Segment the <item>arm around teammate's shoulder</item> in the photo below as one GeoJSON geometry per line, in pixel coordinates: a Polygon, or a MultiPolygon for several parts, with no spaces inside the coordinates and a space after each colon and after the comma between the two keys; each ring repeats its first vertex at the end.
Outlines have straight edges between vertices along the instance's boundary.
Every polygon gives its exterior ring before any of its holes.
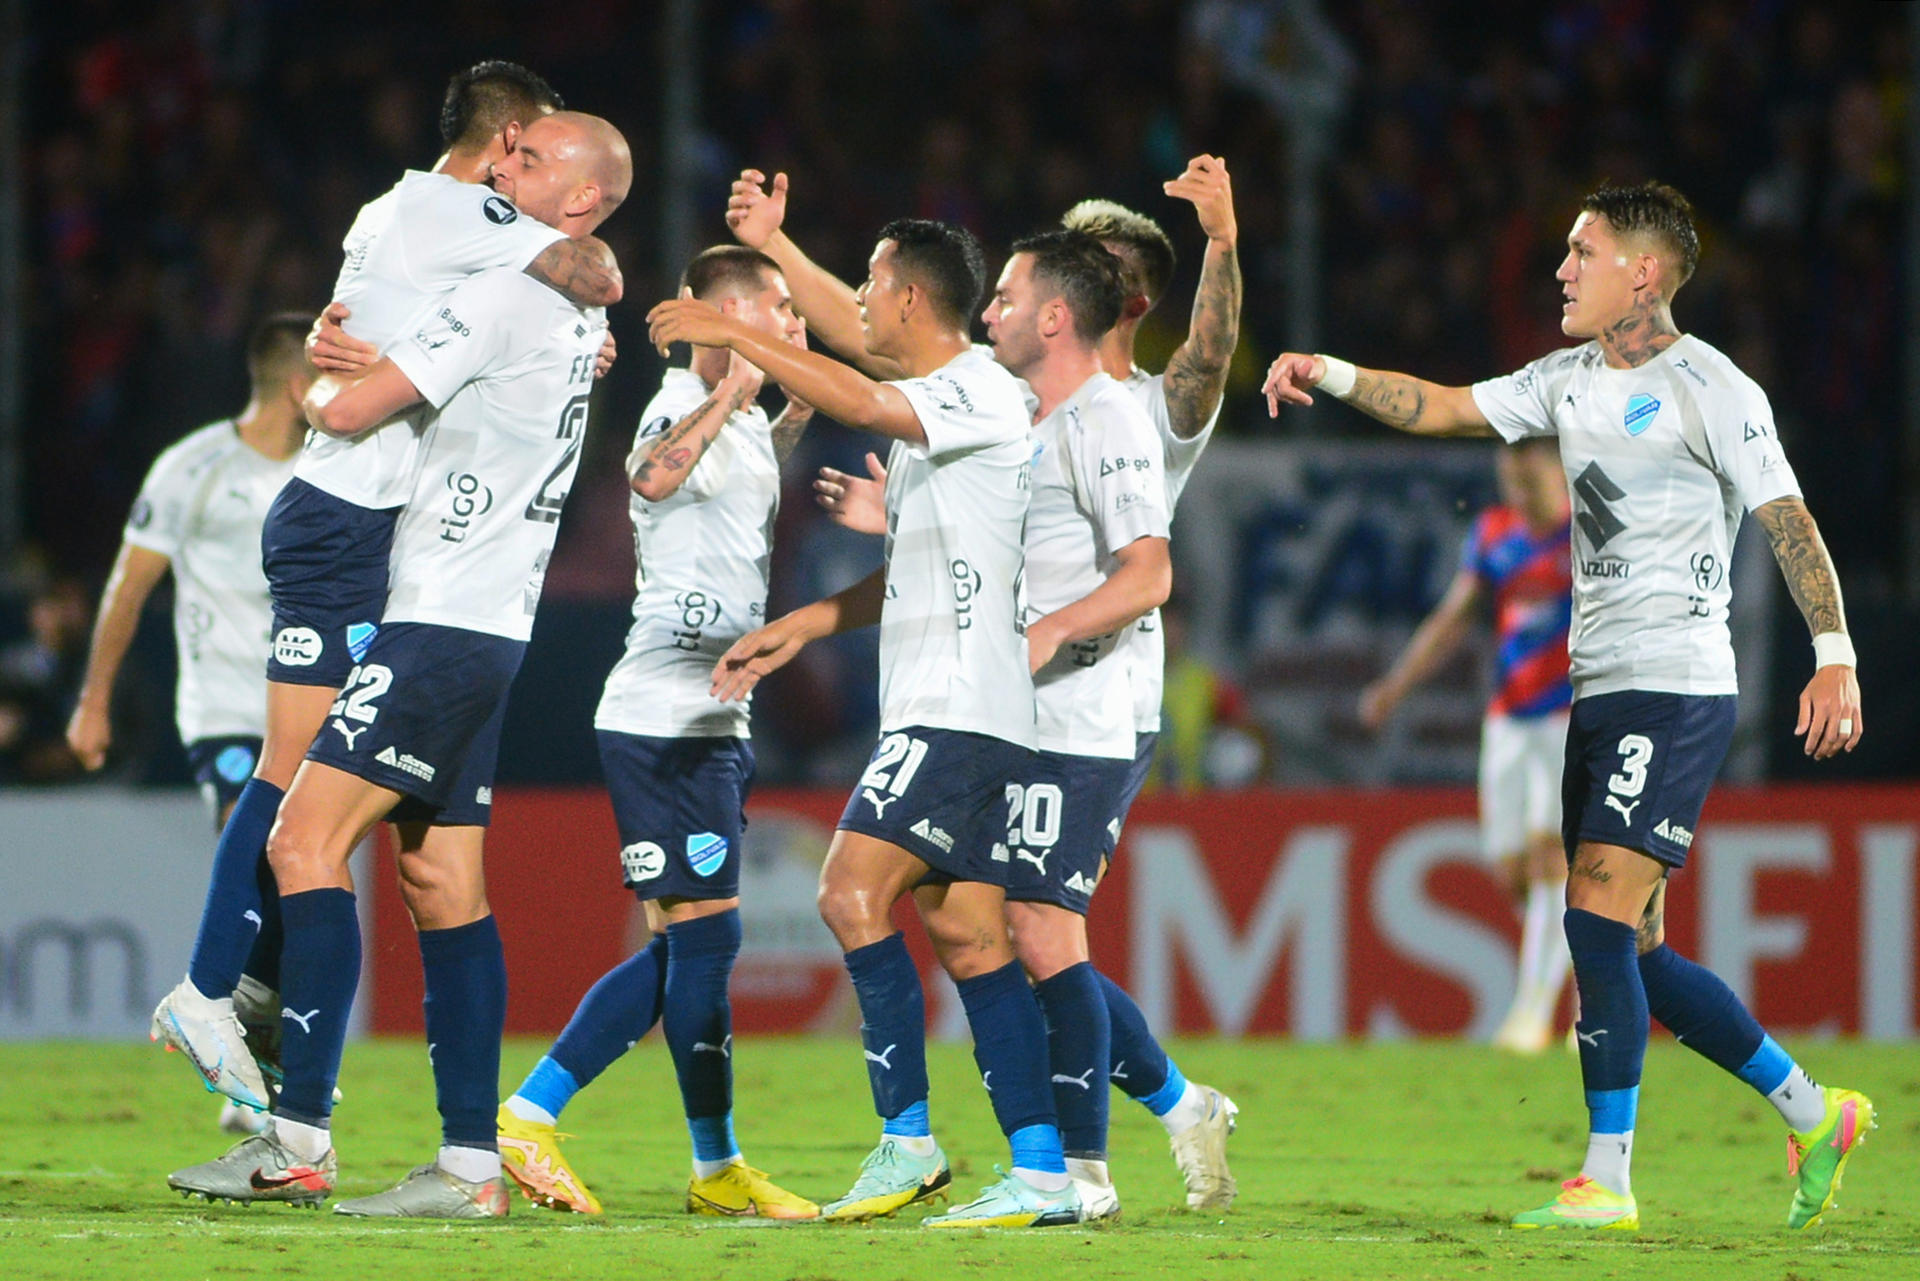
{"type": "Polygon", "coordinates": [[[624,290],[623,277],[613,250],[597,237],[587,235],[554,241],[525,267],[525,274],[561,294],[580,307],[609,307],[621,300],[624,290]]]}
{"type": "Polygon", "coordinates": [[[1317,387],[1381,422],[1407,433],[1429,436],[1491,436],[1497,434],[1467,386],[1446,386],[1401,373],[1360,368],[1347,362],[1317,354],[1285,353],[1273,361],[1262,389],[1268,402],[1270,416],[1277,417],[1281,403],[1308,405],[1314,402],[1310,391],[1317,387]]]}

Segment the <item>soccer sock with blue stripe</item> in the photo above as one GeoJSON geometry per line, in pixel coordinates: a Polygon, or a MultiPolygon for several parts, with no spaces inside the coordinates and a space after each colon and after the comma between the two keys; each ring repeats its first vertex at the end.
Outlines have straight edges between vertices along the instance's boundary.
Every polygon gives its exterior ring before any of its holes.
{"type": "Polygon", "coordinates": [[[246,783],[218,839],[199,927],[188,967],[188,978],[201,994],[215,1000],[232,996],[262,923],[258,869],[265,856],[268,837],[285,792],[257,777],[246,783]]]}
{"type": "MultiPolygon", "coordinates": [[[[1154,1106],[1178,1071],[1153,1035],[1139,1006],[1128,993],[1106,975],[1095,971],[1108,1011],[1111,1038],[1110,1075],[1112,1082],[1131,1098],[1148,1107],[1156,1116],[1163,1115],[1179,1097],[1178,1090],[1159,1107],[1154,1106]]],[[[1184,1089],[1185,1081],[1182,1076],[1178,1084],[1184,1089]]]]}
{"type": "Polygon", "coordinates": [[[896,932],[881,941],[846,952],[844,959],[862,1012],[861,1035],[875,1110],[885,1123],[884,1132],[893,1134],[896,1118],[914,1117],[909,1129],[900,1133],[928,1133],[925,1107],[929,1094],[925,1057],[925,1000],[920,978],[902,935],[896,932]]]}
{"type": "Polygon", "coordinates": [[[1824,1094],[1818,1086],[1762,1028],[1732,990],[1715,973],[1663,945],[1639,957],[1639,966],[1651,1015],[1671,1031],[1681,1043],[1742,1080],[1768,1099],[1794,1130],[1805,1131],[1817,1127],[1825,1116],[1824,1094]]]}
{"type": "Polygon", "coordinates": [[[1109,1078],[1112,1054],[1108,1006],[1097,972],[1089,962],[1078,963],[1033,986],[1045,1019],[1053,1095],[1065,1154],[1080,1159],[1105,1161],[1109,1113],[1109,1078]]]}
{"type": "Polygon", "coordinates": [[[1011,962],[997,970],[956,982],[974,1040],[974,1055],[1000,1124],[1012,1147],[1014,1172],[1051,1191],[1065,1186],[1065,1161],[1049,1078],[1046,1024],[1039,1005],[1019,963],[1011,962]]]}
{"type": "Polygon", "coordinates": [[[495,1151],[500,1053],[507,998],[507,976],[502,945],[495,918],[491,915],[450,929],[420,931],[418,938],[425,984],[425,1027],[445,1145],[495,1151]]]}
{"type": "Polygon", "coordinates": [[[731,1018],[727,984],[741,944],[742,930],[738,909],[729,910],[672,924],[667,928],[668,955],[662,1026],[675,1066],[692,1143],[696,1172],[705,1178],[740,1154],[732,1129],[731,1018]]]}
{"type": "Polygon", "coordinates": [[[577,1091],[594,1080],[659,1022],[664,999],[668,944],[665,935],[656,935],[647,946],[601,977],[585,995],[558,1039],[509,1100],[509,1106],[522,1099],[547,1115],[529,1118],[553,1123],[577,1091]]]}
{"type": "Polygon", "coordinates": [[[1582,1172],[1612,1192],[1630,1196],[1630,1163],[1640,1081],[1648,1035],[1648,1005],[1637,962],[1635,930],[1630,926],[1578,908],[1567,909],[1563,920],[1582,1008],[1576,1030],[1590,1124],[1589,1149],[1582,1172]]]}
{"type": "Polygon", "coordinates": [[[281,899],[285,936],[282,952],[282,1024],[281,1063],[286,1078],[273,1112],[310,1126],[327,1127],[361,963],[361,942],[355,896],[345,889],[325,888],[285,896],[281,899]]]}

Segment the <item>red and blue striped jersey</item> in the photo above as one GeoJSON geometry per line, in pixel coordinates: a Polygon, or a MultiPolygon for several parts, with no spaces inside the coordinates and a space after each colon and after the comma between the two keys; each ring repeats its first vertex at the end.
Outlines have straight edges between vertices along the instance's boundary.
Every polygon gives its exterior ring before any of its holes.
{"type": "Polygon", "coordinates": [[[1533,534],[1519,510],[1493,505],[1478,516],[1463,553],[1462,568],[1475,576],[1494,601],[1497,640],[1496,689],[1488,713],[1533,718],[1567,708],[1572,700],[1568,646],[1571,617],[1570,521],[1543,536],[1533,534]]]}

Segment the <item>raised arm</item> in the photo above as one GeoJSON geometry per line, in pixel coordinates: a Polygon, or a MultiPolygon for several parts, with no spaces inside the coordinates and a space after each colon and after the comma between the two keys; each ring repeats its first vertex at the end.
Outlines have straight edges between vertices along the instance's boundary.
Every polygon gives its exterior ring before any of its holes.
{"type": "Polygon", "coordinates": [[[1237,223],[1232,201],[1231,182],[1223,160],[1203,154],[1190,161],[1184,173],[1163,186],[1168,195],[1191,201],[1208,240],[1193,304],[1188,336],[1172,355],[1165,372],[1165,387],[1172,433],[1184,441],[1197,436],[1219,409],[1237,340],[1243,288],[1237,253],[1237,223]]]}
{"type": "Polygon", "coordinates": [[[605,307],[618,302],[623,295],[624,281],[617,260],[609,247],[597,237],[589,235],[556,241],[540,253],[524,270],[526,274],[583,307],[605,307]]]}
{"type": "Polygon", "coordinates": [[[1837,574],[1814,520],[1800,497],[1784,497],[1761,505],[1753,514],[1765,533],[1791,593],[1813,637],[1816,671],[1800,696],[1795,734],[1805,736],[1803,751],[1822,760],[1842,749],[1852,752],[1864,731],[1854,652],[1848,635],[1837,574]]]}
{"type": "Polygon", "coordinates": [[[1408,692],[1435,674],[1457,650],[1467,633],[1482,595],[1478,576],[1465,570],[1457,573],[1439,604],[1419,625],[1386,674],[1362,690],[1359,706],[1359,718],[1368,729],[1377,730],[1387,721],[1408,692]]]}
{"type": "Polygon", "coordinates": [[[924,445],[926,434],[908,398],[896,388],[873,379],[854,368],[815,352],[805,350],[731,319],[706,302],[688,297],[659,303],[648,315],[651,342],[664,353],[673,342],[687,342],[699,346],[730,347],[803,401],[849,427],[924,445]]]}
{"type": "Polygon", "coordinates": [[[123,542],[108,580],[97,613],[84,679],[65,734],[69,746],[86,770],[97,770],[103,765],[111,742],[111,698],[117,676],[138,627],[140,615],[153,588],[168,571],[171,558],[157,551],[123,542]]]}
{"type": "Polygon", "coordinates": [[[701,405],[666,428],[651,441],[641,441],[626,461],[631,489],[650,502],[664,501],[681,487],[732,415],[752,403],[763,381],[760,372],[736,353],[731,354],[728,371],[701,405]]]}
{"type": "Polygon", "coordinates": [[[1491,436],[1495,434],[1468,387],[1444,386],[1400,373],[1359,368],[1338,359],[1315,354],[1285,353],[1273,361],[1262,389],[1268,401],[1270,416],[1278,417],[1280,403],[1311,405],[1310,389],[1318,387],[1373,418],[1399,430],[1423,436],[1491,436]]]}
{"type": "Polygon", "coordinates": [[[732,185],[725,221],[740,243],[769,255],[780,267],[792,295],[794,311],[805,319],[820,342],[878,379],[898,378],[903,373],[893,361],[868,354],[855,290],[813,261],[782,231],[787,204],[788,182],[786,173],[776,173],[770,184],[759,170],[747,169],[732,185]]]}

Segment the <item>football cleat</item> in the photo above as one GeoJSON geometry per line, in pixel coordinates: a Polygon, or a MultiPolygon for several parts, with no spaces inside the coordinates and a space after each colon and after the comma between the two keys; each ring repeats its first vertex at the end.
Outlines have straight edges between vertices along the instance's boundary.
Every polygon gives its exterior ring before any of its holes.
{"type": "Polygon", "coordinates": [[[601,1202],[587,1189],[559,1149],[559,1139],[565,1137],[551,1125],[521,1119],[502,1104],[497,1115],[497,1137],[503,1170],[533,1203],[551,1208],[595,1215],[602,1212],[601,1202]]]}
{"type": "Polygon", "coordinates": [[[766,1174],[737,1159],[715,1174],[704,1179],[696,1175],[690,1179],[686,1204],[688,1213],[724,1217],[756,1217],[793,1220],[817,1219],[821,1212],[819,1206],[774,1184],[766,1174]]]}
{"type": "Polygon", "coordinates": [[[279,994],[269,989],[252,975],[243,974],[233,994],[233,1009],[245,1035],[247,1047],[271,1093],[276,1095],[284,1078],[279,1056],[283,1024],[279,994]]]}
{"type": "Polygon", "coordinates": [[[1540,1054],[1548,1048],[1554,1041],[1550,1011],[1544,1014],[1534,1009],[1524,1008],[1516,1003],[1492,1038],[1491,1044],[1494,1048],[1511,1053],[1528,1056],[1540,1054]]]}
{"type": "Polygon", "coordinates": [[[863,1162],[856,1182],[845,1195],[821,1207],[821,1217],[828,1220],[859,1221],[890,1215],[902,1207],[919,1201],[942,1198],[952,1178],[945,1154],[936,1146],[931,1156],[916,1156],[889,1137],[885,1137],[863,1162]]]}
{"type": "Polygon", "coordinates": [[[265,1081],[247,1046],[244,1030],[235,1014],[231,998],[206,999],[185,978],[158,1003],[150,1024],[150,1039],[182,1053],[199,1074],[208,1091],[223,1094],[235,1102],[258,1111],[267,1110],[271,1101],[265,1081]]]}
{"type": "Polygon", "coordinates": [[[1105,1220],[1117,1220],[1120,1216],[1120,1203],[1106,1162],[1069,1157],[1066,1161],[1067,1170],[1080,1203],[1079,1221],[1084,1223],[1105,1220]]]}
{"type": "Polygon", "coordinates": [[[374,1195],[342,1201],[335,1205],[334,1213],[354,1217],[376,1217],[454,1219],[504,1219],[509,1215],[510,1199],[505,1178],[499,1176],[480,1182],[468,1182],[433,1164],[416,1167],[395,1187],[374,1195]]]}
{"type": "Polygon", "coordinates": [[[1624,1196],[1613,1192],[1585,1175],[1580,1175],[1563,1183],[1556,1199],[1537,1209],[1520,1213],[1511,1221],[1515,1229],[1562,1228],[1635,1231],[1639,1228],[1636,1200],[1630,1195],[1624,1196]]]}
{"type": "Polygon", "coordinates": [[[209,1201],[224,1200],[237,1203],[280,1202],[317,1207],[332,1190],[337,1174],[337,1159],[331,1147],[317,1163],[307,1161],[279,1142],[271,1127],[265,1133],[244,1139],[220,1158],[169,1174],[168,1186],[188,1197],[199,1195],[209,1201]]]}
{"type": "Polygon", "coordinates": [[[1826,1111],[1821,1124],[1808,1132],[1788,1132],[1788,1172],[1799,1179],[1786,1222],[1791,1230],[1802,1230],[1818,1224],[1826,1210],[1833,1208],[1844,1168],[1852,1152],[1866,1141],[1866,1131],[1877,1127],[1872,1101],[1858,1091],[1823,1086],[1826,1111]]]}
{"type": "Polygon", "coordinates": [[[1187,1204],[1190,1210],[1205,1212],[1224,1212],[1230,1209],[1237,1194],[1237,1185],[1226,1160],[1226,1139],[1237,1127],[1238,1106],[1219,1090],[1195,1083],[1207,1102],[1207,1111],[1203,1119],[1170,1137],[1170,1147],[1185,1182],[1187,1204]]]}
{"type": "Polygon", "coordinates": [[[1002,1179],[983,1189],[978,1197],[945,1213],[928,1217],[921,1222],[924,1228],[1041,1227],[1069,1225],[1081,1221],[1081,1209],[1079,1196],[1071,1179],[1062,1190],[1050,1192],[1037,1188],[1019,1176],[1001,1171],[1002,1179]]]}

